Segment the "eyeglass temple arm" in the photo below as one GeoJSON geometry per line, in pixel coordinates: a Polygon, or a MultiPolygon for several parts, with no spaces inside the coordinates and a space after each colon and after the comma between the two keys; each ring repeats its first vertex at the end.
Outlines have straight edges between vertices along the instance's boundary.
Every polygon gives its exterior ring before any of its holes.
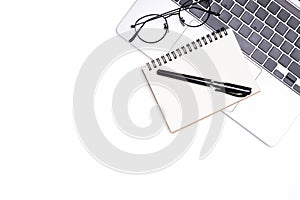
{"type": "MultiPolygon", "coordinates": [[[[133,25],[131,25],[131,28],[135,28],[137,25],[144,24],[147,22],[154,20],[159,18],[159,16],[154,16],[156,17],[153,17],[143,22],[137,23],[136,23],[133,25]]],[[[138,21],[142,18],[146,16],[144,16],[140,18],[136,21],[138,21]]]]}
{"type": "Polygon", "coordinates": [[[137,36],[141,30],[142,28],[145,24],[144,22],[142,25],[135,33],[129,40],[129,42],[133,42],[134,40],[137,36]]]}
{"type": "MultiPolygon", "coordinates": [[[[173,15],[179,14],[177,13],[182,10],[186,10],[190,8],[194,5],[204,0],[199,0],[199,1],[192,3],[192,4],[185,7],[182,7],[174,9],[170,11],[164,13],[160,15],[160,16],[168,18],[169,17],[173,15]]],[[[160,17],[157,16],[155,17],[153,17],[149,19],[144,22],[141,22],[131,26],[131,28],[134,28],[136,25],[145,24],[145,23],[156,19],[160,17]]],[[[220,15],[220,13],[217,13],[210,10],[206,10],[202,8],[197,8],[199,9],[210,14],[216,15],[220,15]]]]}

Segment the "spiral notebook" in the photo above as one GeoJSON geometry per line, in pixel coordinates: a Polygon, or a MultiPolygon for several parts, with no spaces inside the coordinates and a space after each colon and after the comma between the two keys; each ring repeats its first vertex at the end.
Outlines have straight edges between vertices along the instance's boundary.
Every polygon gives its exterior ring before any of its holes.
{"type": "Polygon", "coordinates": [[[260,91],[253,76],[248,67],[244,56],[242,53],[232,30],[223,28],[212,33],[195,39],[195,41],[186,42],[179,39],[177,47],[152,60],[142,67],[142,70],[170,131],[173,133],[228,107],[229,107],[256,94],[260,91]]]}

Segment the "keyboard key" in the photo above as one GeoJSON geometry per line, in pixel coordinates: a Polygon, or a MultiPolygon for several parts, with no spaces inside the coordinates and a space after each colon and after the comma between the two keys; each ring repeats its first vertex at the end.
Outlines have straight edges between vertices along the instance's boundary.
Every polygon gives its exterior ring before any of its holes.
{"type": "Polygon", "coordinates": [[[291,54],[291,57],[298,62],[300,61],[300,50],[299,50],[296,48],[295,47],[291,54]]]}
{"type": "Polygon", "coordinates": [[[249,40],[255,45],[259,45],[257,44],[261,41],[262,37],[255,32],[253,32],[249,38],[249,40]]]}
{"type": "Polygon", "coordinates": [[[278,18],[282,20],[284,22],[288,21],[287,20],[290,16],[290,15],[286,10],[282,9],[281,9],[277,16],[278,16],[278,18]]]}
{"type": "Polygon", "coordinates": [[[270,39],[274,32],[275,31],[271,30],[268,26],[265,26],[261,32],[261,33],[266,39],[270,39]]]}
{"type": "Polygon", "coordinates": [[[274,70],[277,65],[277,63],[273,60],[270,58],[268,58],[264,65],[265,68],[271,72],[274,70]]]}
{"type": "Polygon", "coordinates": [[[199,4],[206,8],[210,7],[209,6],[212,2],[212,0],[202,0],[204,1],[200,1],[199,4]]]}
{"type": "Polygon", "coordinates": [[[237,2],[243,6],[244,5],[245,5],[248,0],[236,0],[237,2]]]}
{"type": "Polygon", "coordinates": [[[180,0],[179,4],[182,5],[188,6],[192,4],[194,2],[191,0],[180,0]]]}
{"type": "Polygon", "coordinates": [[[264,40],[260,43],[259,48],[266,53],[268,52],[272,45],[270,44],[272,43],[270,43],[264,39],[262,39],[264,40]]]}
{"type": "Polygon", "coordinates": [[[280,50],[275,47],[272,47],[272,48],[268,54],[270,56],[275,60],[277,60],[281,54],[282,54],[280,50]]]}
{"type": "Polygon", "coordinates": [[[297,78],[290,73],[288,73],[284,79],[283,81],[288,85],[291,87],[293,84],[294,86],[295,81],[296,83],[297,78]]]}
{"type": "Polygon", "coordinates": [[[252,31],[250,28],[245,25],[243,25],[239,31],[240,34],[246,38],[249,36],[252,31]]]}
{"type": "Polygon", "coordinates": [[[262,52],[258,49],[256,49],[251,56],[254,60],[256,60],[259,64],[263,64],[266,59],[267,59],[267,56],[262,52]]]}
{"type": "Polygon", "coordinates": [[[277,19],[273,16],[271,15],[270,14],[266,20],[266,22],[270,27],[274,28],[272,27],[276,27],[274,26],[278,23],[278,19],[277,19]]]}
{"type": "Polygon", "coordinates": [[[300,36],[295,43],[295,44],[299,49],[300,47],[300,36]]]}
{"type": "Polygon", "coordinates": [[[298,63],[294,62],[292,62],[292,63],[289,68],[288,68],[290,72],[291,72],[299,78],[300,78],[300,65],[298,63]]]}
{"type": "Polygon", "coordinates": [[[223,8],[219,5],[215,3],[214,2],[211,6],[211,11],[215,12],[216,13],[220,13],[222,9],[223,8]]]}
{"type": "Polygon", "coordinates": [[[297,30],[297,34],[298,32],[300,35],[300,25],[297,30]]]}
{"type": "Polygon", "coordinates": [[[282,50],[287,54],[288,54],[292,51],[293,47],[293,45],[287,41],[284,41],[284,42],[280,48],[282,50]]]}
{"type": "Polygon", "coordinates": [[[271,0],[257,0],[258,3],[264,7],[266,7],[270,1],[271,0]]]}
{"type": "Polygon", "coordinates": [[[288,29],[288,27],[284,24],[282,22],[278,22],[280,23],[276,26],[275,30],[280,34],[283,36],[286,32],[288,29]]]}
{"type": "Polygon", "coordinates": [[[274,2],[271,2],[267,9],[273,14],[276,15],[280,8],[280,6],[273,1],[274,2]]]}
{"type": "MultiPolygon", "coordinates": [[[[224,27],[224,28],[228,28],[228,26],[224,24],[224,23],[215,16],[214,15],[210,15],[210,16],[206,22],[206,24],[215,30],[216,30],[220,29],[224,27]]],[[[202,21],[203,19],[207,19],[208,15],[207,17],[208,14],[207,13],[202,17],[202,21]]]]}
{"type": "Polygon", "coordinates": [[[200,6],[196,4],[197,5],[193,5],[193,6],[190,10],[190,12],[200,19],[203,14],[206,13],[202,10],[198,8],[202,8],[200,6]]]}
{"type": "Polygon", "coordinates": [[[237,31],[241,25],[242,24],[237,18],[233,17],[234,18],[230,21],[229,26],[233,28],[233,29],[237,31]]]}
{"type": "Polygon", "coordinates": [[[295,82],[293,82],[289,79],[286,77],[282,80],[289,86],[292,87],[294,83],[295,82]]]}
{"type": "Polygon", "coordinates": [[[233,0],[223,0],[221,4],[222,6],[229,10],[230,10],[234,3],[233,0]]]}
{"type": "Polygon", "coordinates": [[[293,16],[288,20],[287,24],[293,29],[296,29],[300,23],[298,19],[297,19],[293,16]]]}
{"type": "Polygon", "coordinates": [[[297,80],[297,78],[293,75],[290,73],[289,73],[285,76],[288,77],[291,81],[296,82],[297,80]]]}
{"type": "Polygon", "coordinates": [[[250,11],[252,13],[253,13],[257,10],[258,6],[259,5],[252,0],[251,0],[247,3],[246,8],[246,9],[250,11]]]}
{"type": "Polygon", "coordinates": [[[223,22],[228,23],[229,21],[232,17],[232,16],[228,11],[224,10],[221,12],[221,15],[219,17],[223,22]]]}
{"type": "Polygon", "coordinates": [[[235,16],[240,17],[244,10],[239,4],[235,4],[231,11],[231,14],[232,12],[235,16]]]}
{"type": "Polygon", "coordinates": [[[254,18],[253,14],[252,16],[248,11],[245,11],[245,12],[242,16],[241,18],[243,22],[244,22],[248,25],[251,23],[254,18]]]}
{"type": "Polygon", "coordinates": [[[279,34],[275,33],[271,40],[271,41],[275,46],[279,47],[284,40],[279,34]]]}
{"type": "Polygon", "coordinates": [[[241,36],[239,34],[235,34],[237,40],[239,44],[241,49],[242,49],[242,51],[248,55],[250,55],[253,51],[255,47],[241,36]]]}
{"type": "Polygon", "coordinates": [[[268,12],[262,8],[259,8],[257,12],[255,14],[257,17],[263,21],[264,21],[268,14],[268,12]]]}
{"type": "Polygon", "coordinates": [[[251,26],[254,30],[258,32],[262,29],[263,25],[263,24],[260,20],[256,19],[252,22],[251,26]]]}
{"type": "Polygon", "coordinates": [[[300,94],[300,86],[296,84],[293,88],[300,94]]]}
{"type": "Polygon", "coordinates": [[[284,74],[283,74],[279,71],[276,69],[273,73],[274,75],[280,79],[282,79],[284,76],[284,74]]]}
{"type": "Polygon", "coordinates": [[[296,40],[297,36],[297,35],[293,30],[290,30],[286,33],[285,38],[287,39],[292,43],[296,40]]]}
{"type": "Polygon", "coordinates": [[[287,66],[288,68],[289,63],[290,65],[291,59],[289,57],[284,54],[280,57],[279,62],[280,64],[286,68],[287,66]]]}

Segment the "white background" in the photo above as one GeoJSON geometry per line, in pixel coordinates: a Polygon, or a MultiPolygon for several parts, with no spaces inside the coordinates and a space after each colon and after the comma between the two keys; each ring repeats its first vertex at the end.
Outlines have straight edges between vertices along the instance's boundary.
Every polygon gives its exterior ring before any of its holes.
{"type": "Polygon", "coordinates": [[[154,174],[142,175],[131,175],[118,173],[101,165],[90,156],[82,145],[75,129],[72,112],[72,95],[76,78],[82,64],[86,58],[96,47],[109,38],[116,35],[115,28],[132,4],[134,0],[123,0],[115,3],[111,1],[67,1],[63,0],[43,1],[20,1],[13,0],[0,2],[0,123],[0,199],[147,199],[250,199],[287,199],[296,200],[300,199],[300,141],[299,126],[292,128],[277,147],[270,149],[228,119],[224,128],[222,137],[214,151],[205,160],[197,160],[201,146],[196,140],[187,154],[172,166],[154,174]]]}

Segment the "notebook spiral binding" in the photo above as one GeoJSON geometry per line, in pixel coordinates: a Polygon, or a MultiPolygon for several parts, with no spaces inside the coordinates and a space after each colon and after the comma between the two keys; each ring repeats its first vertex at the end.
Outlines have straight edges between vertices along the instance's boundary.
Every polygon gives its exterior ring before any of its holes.
{"type": "Polygon", "coordinates": [[[174,59],[174,60],[184,55],[189,53],[187,52],[191,52],[211,43],[223,37],[228,35],[228,33],[225,28],[221,28],[209,34],[189,43],[184,46],[173,51],[166,53],[168,54],[163,55],[159,58],[154,59],[156,60],[151,60],[151,62],[146,63],[146,65],[150,71],[154,68],[160,67],[161,66],[170,62],[174,59]]]}

